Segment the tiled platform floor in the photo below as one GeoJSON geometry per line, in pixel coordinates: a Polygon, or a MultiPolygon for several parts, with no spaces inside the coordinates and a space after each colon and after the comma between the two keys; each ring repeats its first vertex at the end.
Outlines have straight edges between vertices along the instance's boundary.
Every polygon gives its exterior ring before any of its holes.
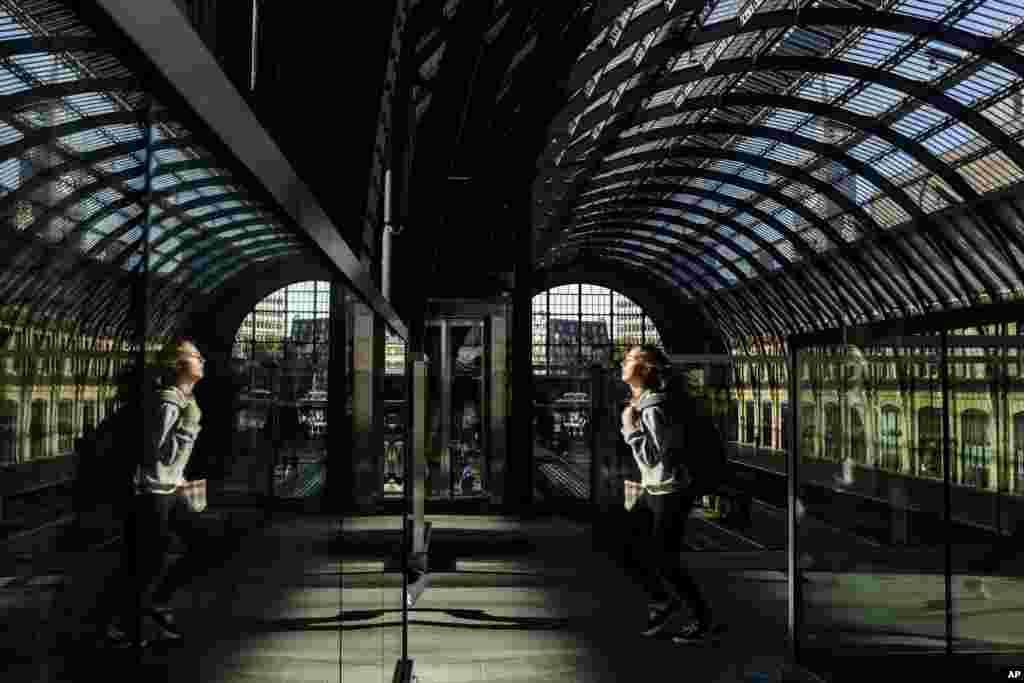
{"type": "MultiPolygon", "coordinates": [[[[561,518],[521,520],[496,516],[433,516],[433,549],[455,561],[438,573],[409,616],[407,648],[418,681],[624,681],[654,679],[733,682],[755,671],[774,671],[782,666],[785,643],[786,577],[754,553],[726,555],[694,554],[695,573],[715,605],[718,617],[731,626],[718,647],[679,646],[638,636],[645,619],[644,597],[608,552],[596,550],[591,527],[561,518]]],[[[344,520],[313,515],[277,514],[269,525],[249,532],[229,560],[179,595],[179,619],[189,635],[185,643],[133,652],[57,646],[47,630],[35,639],[29,604],[11,597],[7,617],[23,619],[8,630],[7,652],[20,637],[3,681],[82,681],[113,676],[154,683],[282,681],[348,683],[389,682],[402,650],[400,575],[386,572],[384,557],[397,539],[399,517],[364,517],[344,520]]],[[[940,578],[810,572],[805,587],[811,606],[807,619],[823,642],[862,638],[862,653],[937,651],[937,641],[915,625],[910,633],[892,628],[893,619],[942,625],[929,601],[939,590],[940,578]]],[[[963,637],[985,646],[998,642],[985,634],[1014,616],[1024,592],[1013,579],[989,581],[987,600],[973,584],[959,586],[963,637]]],[[[851,663],[828,662],[831,680],[863,680],[866,674],[893,671],[895,659],[864,657],[851,663]]],[[[990,670],[995,665],[987,660],[973,663],[990,670]]],[[[1015,631],[1000,641],[1013,645],[1015,631]]],[[[949,666],[933,656],[934,668],[949,666]]],[[[920,665],[903,658],[899,667],[920,665]]]]}

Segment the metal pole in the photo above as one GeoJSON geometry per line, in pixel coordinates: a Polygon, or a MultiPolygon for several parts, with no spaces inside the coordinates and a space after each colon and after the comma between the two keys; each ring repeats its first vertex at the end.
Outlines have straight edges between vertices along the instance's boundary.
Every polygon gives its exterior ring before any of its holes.
{"type": "MultiPolygon", "coordinates": [[[[144,184],[140,199],[144,216],[140,241],[140,258],[136,283],[137,290],[136,327],[136,362],[139,400],[144,400],[146,391],[148,387],[146,367],[146,343],[147,339],[150,277],[149,270],[151,226],[152,181],[154,158],[152,147],[153,103],[152,96],[147,95],[145,102],[144,132],[145,152],[145,163],[144,184]]],[[[135,591],[135,604],[133,642],[137,649],[141,652],[142,638],[142,595],[140,591],[135,591]]],[[[141,442],[147,440],[151,427],[148,411],[143,411],[139,426],[141,433],[141,442]]],[[[132,576],[136,576],[138,572],[136,547],[132,547],[129,554],[132,559],[132,576]]],[[[132,534],[124,541],[135,546],[136,535],[132,534]]]]}
{"type": "Polygon", "coordinates": [[[381,288],[383,297],[390,302],[391,267],[392,245],[392,171],[389,167],[385,172],[384,185],[384,222],[382,239],[381,262],[381,288]]]}
{"type": "Polygon", "coordinates": [[[951,467],[949,409],[949,401],[950,391],[948,367],[948,332],[944,328],[941,332],[940,366],[943,408],[943,463],[944,485],[944,518],[946,534],[945,545],[945,613],[946,639],[946,655],[952,655],[953,624],[952,619],[952,570],[951,566],[952,556],[951,485],[951,467]]]}
{"type": "Polygon", "coordinates": [[[791,336],[788,355],[789,375],[788,380],[789,402],[792,408],[790,412],[792,425],[789,437],[789,453],[787,459],[787,499],[788,571],[788,603],[787,607],[788,629],[788,657],[795,666],[799,660],[799,646],[801,603],[799,556],[799,532],[797,514],[798,496],[799,454],[797,448],[798,441],[797,434],[799,423],[798,377],[799,363],[797,351],[793,346],[791,336]]]}

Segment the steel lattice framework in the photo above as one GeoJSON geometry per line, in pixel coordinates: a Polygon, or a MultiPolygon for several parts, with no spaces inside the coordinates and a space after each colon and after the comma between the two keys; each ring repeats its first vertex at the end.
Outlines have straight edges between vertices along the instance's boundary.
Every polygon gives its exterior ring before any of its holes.
{"type": "Polygon", "coordinates": [[[142,257],[143,222],[149,220],[150,334],[164,336],[187,314],[190,305],[248,266],[267,259],[311,251],[276,208],[260,198],[149,92],[118,46],[98,38],[62,2],[0,2],[0,215],[4,216],[0,277],[0,302],[6,322],[39,327],[58,323],[87,335],[125,340],[131,337],[133,296],[142,257]],[[144,191],[147,163],[150,170],[149,192],[144,191]]]}
{"type": "Polygon", "coordinates": [[[1024,132],[1024,20],[1015,4],[1006,0],[711,0],[704,2],[641,0],[628,3],[579,57],[569,83],[571,97],[552,125],[533,193],[537,263],[548,269],[583,257],[641,269],[670,283],[700,305],[733,341],[814,331],[1018,299],[1024,290],[1024,151],[1019,143],[1024,132]]]}

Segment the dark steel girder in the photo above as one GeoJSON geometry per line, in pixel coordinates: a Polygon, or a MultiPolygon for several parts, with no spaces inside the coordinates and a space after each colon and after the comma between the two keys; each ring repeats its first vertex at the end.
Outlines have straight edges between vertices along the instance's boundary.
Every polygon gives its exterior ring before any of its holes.
{"type": "Polygon", "coordinates": [[[118,54],[121,50],[105,41],[92,36],[80,36],[63,35],[46,37],[38,36],[0,41],[0,59],[6,59],[14,56],[44,52],[48,53],[59,52],[98,52],[118,54]]]}
{"type": "Polygon", "coordinates": [[[225,224],[212,228],[181,242],[170,251],[162,253],[154,263],[153,269],[157,271],[169,260],[173,259],[178,254],[190,248],[194,245],[208,240],[213,241],[222,233],[260,226],[267,226],[267,230],[257,230],[245,233],[245,236],[269,234],[282,234],[286,236],[291,236],[278,226],[272,226],[263,218],[257,218],[243,220],[225,224]]]}
{"type": "MultiPolygon", "coordinates": [[[[903,301],[895,291],[899,289],[909,302],[914,300],[914,294],[904,290],[896,280],[891,281],[886,272],[865,255],[864,251],[847,242],[823,219],[818,218],[813,224],[832,241],[837,251],[847,256],[853,261],[864,263],[866,268],[874,270],[882,285],[888,291],[883,293],[883,297],[903,301]]],[[[714,198],[704,194],[707,190],[700,189],[698,196],[729,204],[741,212],[746,212],[786,237],[793,247],[803,255],[805,263],[818,259],[818,253],[809,247],[802,237],[777,220],[750,203],[735,199],[719,201],[718,197],[732,197],[723,193],[715,193],[714,198]]],[[[797,207],[804,208],[802,204],[784,194],[777,192],[773,186],[728,174],[696,168],[691,175],[717,180],[770,197],[781,205],[796,211],[797,207]]],[[[849,199],[826,184],[811,177],[806,181],[830,198],[835,197],[836,204],[845,208],[853,206],[849,199]]],[[[657,199],[653,201],[637,197],[637,204],[674,208],[685,211],[693,211],[688,205],[657,199]]],[[[621,194],[621,189],[613,188],[587,197],[613,198],[621,194]]],[[[740,224],[717,215],[713,212],[706,212],[707,216],[718,222],[732,226],[740,224]]],[[[649,183],[641,189],[666,187],[675,194],[689,194],[668,185],[653,185],[649,183]]],[[[863,221],[873,222],[860,207],[853,207],[853,213],[863,221]]],[[[878,241],[895,244],[887,233],[878,231],[878,241]]],[[[577,220],[598,213],[596,209],[577,212],[577,220]]],[[[666,168],[655,172],[659,176],[672,176],[676,169],[666,168]]],[[[892,257],[906,269],[910,268],[901,256],[892,257]]],[[[606,202],[613,206],[623,205],[623,200],[606,202]]],[[[789,264],[788,259],[776,257],[781,264],[789,264]]],[[[747,236],[756,233],[749,228],[745,228],[747,236]]],[[[630,190],[629,198],[637,195],[636,190],[630,190]]],[[[627,177],[632,174],[626,173],[620,175],[627,177]]],[[[773,254],[779,253],[773,247],[773,254]]],[[[794,264],[793,269],[800,268],[794,264]]]]}
{"type": "MultiPolygon", "coordinates": [[[[105,147],[88,153],[81,154],[45,172],[38,173],[15,191],[0,200],[0,215],[8,215],[15,203],[56,177],[75,171],[92,171],[91,165],[100,163],[145,149],[145,139],[105,147]]],[[[52,206],[47,206],[36,222],[45,223],[61,215],[103,189],[113,188],[122,191],[115,185],[143,175],[145,166],[141,163],[136,167],[112,173],[104,173],[98,181],[77,188],[52,206]]],[[[160,141],[150,146],[154,150],[189,147],[194,143],[191,137],[160,141]]],[[[178,164],[161,165],[156,170],[156,174],[162,174],[164,168],[178,164]]],[[[81,232],[77,227],[73,232],[81,232]]]]}
{"type": "MultiPolygon", "coordinates": [[[[831,311],[836,321],[842,321],[843,313],[849,310],[837,293],[837,287],[827,273],[813,268],[798,269],[801,278],[806,279],[808,285],[806,293],[813,298],[819,298],[818,302],[821,306],[820,311],[831,311]],[[821,282],[815,281],[821,277],[821,282]]],[[[806,255],[805,261],[814,260],[822,269],[831,266],[831,262],[827,260],[822,261],[817,255],[799,241],[793,246],[806,255]]],[[[700,190],[689,193],[702,198],[713,198],[717,200],[720,196],[722,202],[727,204],[738,203],[736,199],[730,196],[717,194],[710,191],[700,190]]],[[[666,200],[659,200],[656,207],[692,211],[694,207],[683,203],[666,200]]],[[[765,216],[769,225],[777,220],[772,217],[765,216]]],[[[709,218],[714,219],[713,212],[709,212],[709,218]]],[[[649,205],[654,206],[653,202],[649,205]]]]}
{"type": "MultiPolygon", "coordinates": [[[[651,185],[648,189],[652,192],[673,193],[693,196],[718,202],[745,211],[757,219],[778,230],[783,224],[775,218],[752,206],[748,203],[726,194],[687,186],[651,185]]],[[[870,283],[870,279],[865,277],[863,281],[856,281],[852,283],[854,296],[853,301],[855,308],[860,308],[865,318],[870,318],[868,311],[871,307],[867,302],[871,297],[860,289],[866,283],[870,283]]],[[[807,220],[812,225],[821,221],[816,215],[784,195],[779,195],[783,206],[787,206],[807,220]]],[[[831,283],[834,291],[848,293],[841,285],[841,281],[831,283]]],[[[780,234],[787,234],[787,229],[779,230],[780,234]]],[[[839,310],[845,311],[847,307],[840,305],[839,310]]]]}
{"type": "MultiPolygon", "coordinates": [[[[136,112],[116,112],[91,116],[57,125],[38,129],[16,141],[0,147],[0,159],[19,158],[34,147],[50,144],[59,138],[99,127],[123,124],[137,124],[141,129],[147,123],[147,114],[143,111],[136,112]]],[[[149,120],[154,123],[173,120],[168,112],[161,110],[152,113],[149,120]]]]}
{"type": "Polygon", "coordinates": [[[240,252],[235,259],[223,256],[223,250],[209,254],[198,251],[187,258],[175,269],[175,273],[182,269],[189,270],[194,270],[191,265],[193,262],[204,259],[211,261],[232,260],[243,261],[247,259],[246,250],[266,247],[272,244],[293,247],[301,249],[303,245],[297,238],[289,237],[282,239],[278,233],[248,240],[244,242],[233,242],[226,247],[232,250],[240,252]]]}
{"type": "MultiPolygon", "coordinates": [[[[830,58],[794,56],[764,55],[756,58],[735,58],[717,62],[707,72],[700,66],[672,72],[659,82],[657,89],[663,91],[691,82],[719,76],[762,71],[788,71],[837,75],[877,84],[901,92],[925,103],[967,125],[1007,154],[1020,168],[1024,169],[1024,149],[1011,137],[978,112],[964,105],[930,85],[896,74],[883,71],[857,63],[830,58]]],[[[756,93],[738,93],[726,95],[696,98],[712,102],[708,106],[719,106],[718,101],[727,101],[736,97],[749,98],[744,104],[772,106],[770,99],[781,95],[756,93]]],[[[673,105],[663,105],[647,111],[633,123],[639,125],[677,111],[673,105]]],[[[586,130],[604,118],[600,106],[582,120],[578,127],[586,130]]],[[[830,112],[822,115],[844,112],[858,118],[864,118],[847,110],[823,103],[813,103],[830,112]]],[[[869,119],[874,125],[864,131],[878,135],[877,130],[890,130],[876,119],[869,119]]],[[[622,96],[642,99],[652,93],[631,92],[622,96]]],[[[685,100],[679,110],[705,108],[690,106],[691,100],[685,100]]],[[[849,124],[859,129],[861,125],[849,124]]]]}
{"type": "MultiPolygon", "coordinates": [[[[595,230],[575,232],[566,239],[566,244],[572,246],[577,241],[588,241],[596,236],[599,243],[607,239],[666,248],[671,252],[679,255],[706,269],[710,270],[708,263],[676,245],[683,244],[701,249],[705,246],[700,241],[673,231],[642,224],[628,224],[625,229],[608,229],[603,227],[595,230]],[[667,243],[656,239],[657,234],[672,237],[675,243],[667,243]],[[637,235],[636,232],[648,233],[644,235],[637,235]]],[[[763,285],[760,289],[752,288],[748,290],[755,296],[762,295],[766,300],[766,304],[775,310],[788,312],[794,329],[801,329],[800,320],[808,323],[804,311],[794,304],[796,300],[778,292],[770,281],[762,280],[763,285]]],[[[734,263],[724,258],[717,258],[717,262],[736,276],[738,284],[746,281],[746,276],[734,263]]],[[[770,276],[770,271],[747,251],[742,250],[750,264],[763,276],[770,276]]]]}
{"type": "MultiPolygon", "coordinates": [[[[798,12],[780,11],[757,14],[739,31],[734,20],[722,22],[699,32],[696,36],[672,40],[651,50],[645,58],[648,64],[657,64],[692,46],[738,33],[742,33],[763,28],[784,27],[792,25],[808,26],[812,24],[870,26],[918,35],[939,35],[941,40],[999,63],[1020,75],[1024,73],[1024,62],[1018,54],[996,41],[944,26],[936,22],[884,12],[855,11],[832,8],[801,8],[798,12]]],[[[628,63],[603,80],[604,87],[590,97],[598,97],[632,75],[633,70],[628,63]]],[[[586,98],[577,98],[563,112],[560,119],[561,127],[577,114],[579,109],[585,105],[586,98]]]]}
{"type": "MultiPolygon", "coordinates": [[[[711,224],[699,224],[674,215],[652,215],[648,204],[645,210],[623,208],[607,214],[602,214],[601,218],[569,228],[565,234],[572,235],[591,226],[620,225],[628,228],[649,231],[671,237],[679,236],[680,232],[636,222],[632,219],[643,220],[657,220],[662,223],[677,226],[683,230],[689,230],[705,236],[719,236],[711,224]]],[[[792,267],[782,254],[772,245],[746,226],[735,221],[721,221],[720,223],[746,237],[771,255],[779,265],[781,271],[796,279],[800,279],[800,271],[792,267]]],[[[772,273],[751,252],[730,241],[730,245],[735,244],[735,251],[746,255],[747,260],[751,261],[758,270],[766,276],[772,273]]],[[[787,278],[782,278],[783,287],[792,288],[793,299],[801,307],[803,303],[798,295],[801,291],[787,278]]],[[[715,213],[702,207],[695,207],[701,209],[691,213],[697,213],[717,222],[715,213]]],[[[705,250],[707,245],[700,243],[705,250]]]]}
{"type": "MultiPolygon", "coordinates": [[[[88,269],[82,268],[70,271],[65,278],[59,273],[50,272],[51,278],[45,285],[46,288],[52,288],[55,292],[73,291],[77,288],[90,286],[91,275],[88,269]]],[[[266,223],[264,221],[257,219],[250,221],[242,221],[246,223],[266,223]]],[[[71,313],[67,310],[62,310],[62,317],[70,317],[71,313]]],[[[151,268],[152,272],[157,272],[162,262],[151,268]]],[[[70,309],[72,296],[65,296],[69,304],[66,308],[70,309]]],[[[230,226],[221,226],[219,230],[227,230],[230,226]]],[[[93,292],[97,299],[102,299],[99,293],[93,292]]],[[[121,267],[122,262],[118,261],[115,265],[121,267]]],[[[238,222],[231,225],[238,228],[238,222]]]]}
{"type": "MultiPolygon", "coordinates": [[[[808,28],[818,25],[874,28],[921,37],[949,44],[1003,66],[1024,78],[1024,57],[994,39],[981,36],[920,17],[861,9],[849,9],[829,7],[805,7],[795,11],[791,9],[755,13],[742,28],[734,18],[715,23],[682,37],[669,39],[647,51],[643,64],[648,69],[701,45],[736,35],[796,26],[808,28]]],[[[635,68],[630,59],[603,75],[597,87],[589,97],[578,96],[571,101],[566,114],[558,119],[564,124],[585,108],[588,101],[595,101],[635,73],[635,68]]],[[[575,72],[570,79],[569,92],[576,92],[590,76],[575,72]]]]}
{"type": "MultiPolygon", "coordinates": [[[[152,225],[158,225],[169,217],[174,217],[179,214],[188,216],[188,211],[230,201],[253,201],[247,193],[241,192],[228,192],[221,194],[199,198],[182,204],[174,205],[173,209],[151,217],[152,225]]],[[[126,223],[101,240],[90,250],[90,254],[97,254],[102,252],[110,242],[125,234],[138,225],[140,221],[144,219],[143,211],[137,217],[126,223]]],[[[251,212],[269,212],[267,208],[261,205],[233,207],[239,211],[244,210],[251,212]]],[[[124,262],[138,245],[134,244],[125,249],[118,257],[117,262],[124,262]]],[[[201,223],[212,219],[211,214],[195,217],[196,222],[201,223]]]]}
{"type": "MultiPolygon", "coordinates": [[[[824,274],[815,272],[813,267],[804,267],[787,259],[776,247],[763,238],[751,227],[701,206],[659,198],[648,199],[632,196],[615,203],[616,208],[612,211],[602,212],[590,220],[601,221],[607,216],[615,217],[619,215],[631,216],[636,212],[636,208],[644,208],[648,213],[653,210],[662,209],[692,213],[705,217],[719,224],[727,226],[750,240],[769,253],[780,265],[783,271],[792,273],[796,280],[807,280],[808,292],[815,292],[822,284],[811,282],[817,278],[825,278],[824,274]]],[[[781,227],[780,234],[787,234],[794,249],[800,253],[805,264],[812,265],[820,256],[781,222],[755,208],[752,216],[768,225],[776,224],[781,227]]],[[[659,215],[657,220],[665,220],[683,226],[689,225],[679,222],[679,217],[659,215]]],[[[842,319],[840,309],[831,303],[822,305],[822,311],[830,307],[836,315],[836,319],[842,319]]],[[[738,201],[727,195],[716,194],[715,201],[722,197],[724,202],[729,203],[738,201]]],[[[701,190],[700,198],[709,199],[710,190],[701,190]]],[[[589,216],[591,212],[586,212],[583,217],[589,216]]]]}
{"type": "MultiPolygon", "coordinates": [[[[633,261],[625,259],[613,254],[606,254],[602,255],[591,253],[588,258],[593,260],[597,268],[603,267],[609,262],[614,262],[617,271],[625,273],[632,272],[642,278],[648,279],[652,277],[651,269],[640,265],[633,261]]],[[[693,302],[708,323],[717,328],[719,332],[730,339],[738,336],[731,319],[725,315],[713,315],[711,309],[718,303],[708,300],[693,302]]],[[[679,288],[679,284],[670,276],[665,284],[679,288]]],[[[591,265],[587,259],[581,258],[579,262],[585,266],[591,265]]]]}
{"type": "MultiPolygon", "coordinates": [[[[609,250],[649,258],[651,262],[664,264],[667,255],[671,261],[671,265],[687,272],[695,279],[708,280],[689,266],[689,260],[678,260],[672,252],[662,252],[645,246],[637,245],[626,247],[621,242],[613,240],[595,240],[591,239],[583,244],[562,248],[579,249],[592,249],[609,250]]],[[[729,303],[733,299],[739,300],[741,304],[733,307],[739,311],[747,311],[747,315],[751,316],[770,329],[777,324],[782,330],[788,326],[782,319],[777,317],[779,313],[774,307],[758,300],[755,294],[747,290],[737,290],[724,288],[718,292],[727,292],[727,297],[720,296],[724,303],[729,303]]],[[[715,272],[714,279],[721,283],[725,280],[715,272]]],[[[713,288],[709,288],[712,297],[717,293],[713,288]]],[[[799,328],[789,320],[789,325],[795,329],[799,328]]]]}
{"type": "MultiPolygon", "coordinates": [[[[194,286],[198,291],[203,291],[209,286],[209,283],[214,276],[219,276],[226,271],[235,266],[247,265],[233,262],[223,262],[213,266],[210,270],[195,281],[194,286]]],[[[302,250],[294,245],[276,245],[253,252],[246,253],[246,256],[251,264],[256,258],[267,256],[273,256],[279,253],[284,253],[288,251],[300,251],[302,250]]],[[[220,284],[220,280],[212,280],[216,284],[220,284]]]]}
{"type": "MultiPolygon", "coordinates": [[[[827,221],[808,210],[804,204],[778,191],[771,185],[730,174],[696,168],[691,175],[717,180],[740,187],[770,198],[804,217],[814,216],[815,220],[807,222],[818,227],[832,242],[838,250],[850,256],[851,260],[863,262],[866,269],[871,270],[873,265],[861,250],[854,249],[831,226],[827,221]]],[[[806,182],[827,195],[834,198],[837,205],[853,210],[854,215],[869,225],[874,224],[869,216],[842,194],[836,191],[825,183],[811,177],[806,182]]],[[[789,241],[808,258],[814,258],[817,253],[806,246],[804,239],[778,221],[771,226],[783,226],[779,234],[786,236],[789,241]]],[[[657,192],[664,188],[666,193],[687,194],[687,192],[676,192],[676,187],[686,188],[690,186],[657,185],[648,183],[643,190],[657,192]]],[[[899,300],[885,273],[875,268],[882,278],[882,287],[891,291],[880,293],[883,298],[891,297],[899,300]]],[[[595,195],[601,198],[615,196],[621,192],[617,187],[595,195]]],[[[596,213],[596,209],[592,211],[576,211],[577,219],[596,213]]],[[[656,174],[662,176],[671,176],[676,169],[663,169],[656,174]]],[[[739,206],[754,206],[749,202],[733,199],[742,204],[731,204],[743,211],[739,206]]],[[[589,200],[595,198],[593,193],[582,199],[589,200]]],[[[730,196],[723,193],[715,193],[723,197],[730,196]]],[[[761,213],[759,220],[768,215],[761,213]]],[[[626,173],[620,175],[627,177],[632,174],[626,173]]],[[[679,173],[690,173],[681,169],[679,173]]],[[[700,189],[701,195],[707,191],[700,189]]],[[[607,202],[613,205],[618,202],[607,202]]]]}
{"type": "MultiPolygon", "coordinates": [[[[839,152],[836,147],[822,143],[797,135],[788,135],[776,129],[765,129],[766,135],[759,135],[797,146],[820,152],[870,180],[899,205],[914,219],[923,221],[924,215],[921,208],[912,203],[903,191],[898,189],[887,179],[866,165],[839,152]]],[[[791,199],[781,202],[776,198],[787,197],[774,188],[770,189],[756,190],[760,194],[770,197],[784,206],[788,206],[811,224],[816,226],[826,234],[836,234],[825,221],[802,205],[791,199]]],[[[881,230],[876,222],[869,221],[864,225],[870,237],[877,240],[885,238],[886,231],[881,230]]],[[[630,165],[638,163],[648,155],[640,154],[616,160],[616,164],[630,165]]],[[[742,158],[743,162],[759,165],[763,168],[769,168],[757,160],[762,158],[750,155],[742,158]]],[[[828,196],[845,205],[850,203],[840,198],[841,193],[830,190],[828,196]]],[[[732,127],[738,130],[750,130],[740,125],[729,126],[724,124],[717,127],[719,133],[732,127]]],[[[809,186],[819,187],[821,182],[808,174],[806,182],[809,186]]],[[[684,146],[672,151],[673,157],[688,155],[684,146]]],[[[741,186],[747,180],[736,177],[731,183],[741,186]]],[[[789,167],[793,169],[791,177],[801,173],[796,167],[789,167]]],[[[831,238],[838,245],[844,244],[846,240],[831,238]]]]}
{"type": "MultiPolygon", "coordinates": [[[[904,152],[934,174],[946,181],[948,185],[965,199],[971,199],[979,195],[954,169],[930,152],[921,144],[891,128],[878,125],[877,119],[857,114],[825,104],[787,95],[741,93],[717,97],[704,97],[687,100],[679,110],[689,111],[719,107],[744,106],[767,106],[812,114],[833,120],[881,139],[904,152]]],[[[675,110],[671,105],[667,109],[675,110]]],[[[624,140],[630,141],[631,137],[624,140]]]]}
{"type": "Polygon", "coordinates": [[[141,91],[141,79],[133,74],[132,76],[126,76],[99,78],[89,77],[78,80],[38,85],[28,90],[10,94],[0,95],[0,119],[6,119],[16,113],[59,98],[92,92],[103,93],[114,91],[141,91]]]}
{"type": "MultiPolygon", "coordinates": [[[[781,272],[789,276],[780,278],[779,282],[786,291],[781,294],[782,298],[788,293],[791,304],[803,311],[805,317],[812,319],[816,316],[814,309],[806,305],[804,298],[808,292],[814,292],[817,286],[809,277],[804,280],[809,289],[801,291],[796,280],[804,279],[806,272],[787,266],[784,258],[778,261],[781,266],[781,272]]],[[[623,211],[616,213],[607,220],[595,220],[591,225],[595,227],[603,227],[607,225],[623,226],[629,229],[641,230],[672,237],[678,237],[680,232],[645,224],[635,223],[630,219],[639,218],[650,218],[649,214],[623,211]]],[[[708,226],[692,223],[676,216],[658,216],[659,221],[704,234],[708,234],[708,226]]],[[[748,255],[748,259],[765,277],[772,273],[748,252],[736,245],[739,252],[748,255]]],[[[742,232],[760,246],[768,244],[764,239],[740,224],[736,224],[744,228],[742,232]]],[[[575,235],[578,231],[589,229],[589,226],[572,228],[566,235],[575,235]]],[[[817,313],[829,306],[819,301],[820,307],[817,313]]],[[[771,251],[778,253],[772,245],[771,251]]]]}
{"type": "MultiPolygon", "coordinates": [[[[680,290],[690,289],[689,285],[677,279],[676,274],[666,267],[662,260],[626,250],[606,248],[602,249],[595,246],[584,246],[576,249],[581,252],[593,252],[599,260],[612,259],[627,263],[647,272],[655,271],[669,284],[680,290]]],[[[721,320],[728,320],[734,323],[745,337],[752,338],[773,329],[758,316],[756,309],[749,314],[744,312],[745,306],[735,304],[728,295],[712,298],[692,297],[691,301],[703,307],[712,302],[724,310],[721,320]],[[753,320],[762,327],[756,327],[748,323],[753,320]]],[[[712,318],[718,325],[719,320],[712,318]]]]}

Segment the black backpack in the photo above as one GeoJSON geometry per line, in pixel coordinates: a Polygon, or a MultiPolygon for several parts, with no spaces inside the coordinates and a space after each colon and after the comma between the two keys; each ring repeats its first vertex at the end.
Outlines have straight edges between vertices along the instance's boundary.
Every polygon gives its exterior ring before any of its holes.
{"type": "Polygon", "coordinates": [[[672,392],[669,399],[672,406],[671,412],[673,418],[682,430],[682,461],[687,467],[694,480],[692,491],[699,496],[715,494],[713,493],[729,479],[729,468],[724,438],[713,418],[698,401],[687,395],[680,392],[672,392]]]}
{"type": "Polygon", "coordinates": [[[102,505],[122,506],[129,501],[133,491],[133,479],[141,450],[137,442],[141,434],[139,428],[142,418],[142,410],[139,402],[129,402],[104,419],[96,429],[83,435],[76,443],[75,449],[77,457],[76,475],[74,487],[74,507],[79,513],[93,510],[102,505]]]}

